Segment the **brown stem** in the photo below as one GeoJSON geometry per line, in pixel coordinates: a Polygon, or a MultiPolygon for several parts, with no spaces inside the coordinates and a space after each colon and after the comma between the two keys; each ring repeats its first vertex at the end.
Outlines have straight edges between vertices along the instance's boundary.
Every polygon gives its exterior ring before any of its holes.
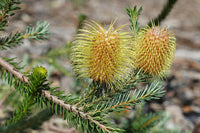
{"type": "Polygon", "coordinates": [[[50,92],[46,90],[42,90],[42,95],[48,99],[49,100],[56,104],[61,106],[67,110],[69,110],[73,112],[77,115],[79,115],[85,119],[87,119],[91,121],[93,123],[97,125],[97,126],[105,131],[108,131],[108,129],[102,124],[95,120],[89,115],[88,114],[81,111],[77,110],[76,106],[71,105],[66,103],[62,100],[59,99],[55,96],[50,94],[50,92]]]}
{"type": "Polygon", "coordinates": [[[3,59],[0,57],[0,65],[4,68],[8,70],[10,72],[16,77],[19,79],[20,79],[20,81],[28,83],[28,78],[26,77],[21,73],[14,69],[15,68],[3,59]]]}
{"type": "MultiPolygon", "coordinates": [[[[93,123],[97,125],[97,126],[105,131],[109,131],[110,130],[105,127],[107,126],[105,126],[92,118],[88,113],[85,113],[77,109],[76,106],[71,105],[66,103],[62,100],[57,98],[56,96],[52,95],[49,91],[45,90],[42,90],[41,93],[41,95],[48,99],[50,101],[57,104],[58,105],[66,109],[67,110],[71,111],[77,115],[81,116],[82,118],[87,119],[93,123]]],[[[21,81],[27,83],[28,83],[28,77],[25,76],[21,73],[14,69],[14,67],[0,57],[0,66],[1,66],[6,69],[21,81]]]]}

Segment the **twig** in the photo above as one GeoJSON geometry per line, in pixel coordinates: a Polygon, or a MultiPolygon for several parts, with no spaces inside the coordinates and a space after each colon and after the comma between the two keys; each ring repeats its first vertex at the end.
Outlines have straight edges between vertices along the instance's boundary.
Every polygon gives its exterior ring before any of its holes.
{"type": "Polygon", "coordinates": [[[48,99],[48,100],[52,101],[52,102],[57,104],[61,106],[67,110],[69,110],[73,112],[77,115],[79,115],[85,119],[87,119],[91,121],[92,123],[97,124],[97,126],[105,131],[108,131],[108,129],[102,124],[95,120],[89,115],[88,114],[81,111],[77,110],[76,106],[73,106],[69,104],[67,104],[62,100],[59,99],[55,96],[50,94],[50,92],[46,90],[42,90],[42,95],[48,99]]]}
{"type": "MultiPolygon", "coordinates": [[[[71,105],[66,103],[62,100],[59,99],[55,96],[51,94],[50,93],[50,92],[46,90],[42,90],[41,93],[41,95],[48,99],[50,101],[57,104],[58,105],[59,105],[67,110],[71,111],[77,115],[81,116],[82,118],[87,119],[93,123],[97,125],[97,126],[105,131],[109,131],[109,129],[107,129],[105,125],[102,124],[95,120],[89,115],[88,114],[81,111],[77,110],[76,106],[71,105]]],[[[0,57],[0,65],[4,68],[6,69],[21,81],[27,83],[28,83],[28,77],[25,76],[21,73],[14,69],[14,67],[0,57]]]]}
{"type": "Polygon", "coordinates": [[[168,14],[169,14],[172,9],[174,5],[178,0],[168,0],[167,4],[165,5],[162,11],[158,16],[158,17],[155,18],[147,24],[151,27],[152,25],[152,21],[153,23],[153,24],[158,25],[160,22],[161,24],[161,21],[165,19],[168,14]]]}
{"type": "Polygon", "coordinates": [[[4,68],[8,70],[10,72],[21,81],[24,82],[28,83],[28,78],[26,77],[21,73],[16,70],[15,69],[14,67],[0,57],[0,65],[4,68]]]}

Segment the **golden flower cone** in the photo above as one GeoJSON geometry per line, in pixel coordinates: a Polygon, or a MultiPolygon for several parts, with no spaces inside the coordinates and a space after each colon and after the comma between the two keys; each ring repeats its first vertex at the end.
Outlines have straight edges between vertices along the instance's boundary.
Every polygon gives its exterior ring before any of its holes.
{"type": "Polygon", "coordinates": [[[77,74],[81,77],[88,77],[92,79],[101,83],[105,83],[111,87],[114,86],[120,86],[126,76],[133,68],[134,64],[131,58],[134,57],[133,52],[130,46],[131,42],[131,37],[128,32],[122,32],[120,29],[124,26],[114,29],[114,22],[110,25],[108,29],[106,29],[99,23],[95,21],[90,21],[85,23],[85,27],[79,31],[73,43],[74,45],[72,48],[72,60],[74,65],[74,69],[77,74]]]}
{"type": "Polygon", "coordinates": [[[139,31],[135,38],[134,49],[135,47],[136,55],[136,61],[137,67],[138,67],[145,72],[148,73],[153,76],[157,76],[157,77],[161,78],[165,77],[169,70],[173,62],[175,52],[176,48],[176,39],[173,33],[165,28],[161,29],[160,30],[158,26],[153,26],[152,28],[150,27],[144,28],[139,31]]]}

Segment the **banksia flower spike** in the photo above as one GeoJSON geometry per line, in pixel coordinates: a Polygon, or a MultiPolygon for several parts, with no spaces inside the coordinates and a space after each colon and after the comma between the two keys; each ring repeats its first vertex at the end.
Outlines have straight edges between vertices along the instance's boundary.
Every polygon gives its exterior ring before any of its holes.
{"type": "Polygon", "coordinates": [[[144,28],[139,31],[135,38],[135,42],[134,45],[136,53],[136,61],[137,67],[138,67],[145,72],[153,76],[157,76],[157,77],[161,78],[165,77],[169,70],[173,62],[175,52],[176,48],[176,40],[174,34],[166,29],[166,28],[161,29],[160,30],[158,26],[152,26],[152,28],[150,27],[144,28]]]}
{"type": "Polygon", "coordinates": [[[77,74],[79,74],[79,77],[89,77],[95,81],[105,84],[111,88],[113,86],[120,86],[120,84],[124,79],[129,72],[133,69],[133,62],[131,58],[134,56],[132,50],[130,47],[131,41],[131,37],[128,32],[122,32],[120,29],[124,26],[114,29],[114,21],[106,30],[102,25],[94,21],[90,21],[86,23],[84,28],[80,30],[73,43],[74,45],[72,48],[72,60],[74,65],[74,69],[77,74]]]}

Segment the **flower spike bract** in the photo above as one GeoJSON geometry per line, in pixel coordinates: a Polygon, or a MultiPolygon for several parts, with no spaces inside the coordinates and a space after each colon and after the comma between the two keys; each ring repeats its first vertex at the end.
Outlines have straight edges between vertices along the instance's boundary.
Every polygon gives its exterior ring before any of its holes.
{"type": "Polygon", "coordinates": [[[161,78],[165,77],[169,70],[173,62],[175,52],[176,48],[176,40],[174,34],[166,29],[166,28],[161,29],[157,26],[152,26],[154,27],[149,27],[141,29],[136,36],[135,39],[134,47],[136,52],[136,61],[137,67],[144,71],[145,72],[153,76],[157,76],[157,77],[161,78]]]}
{"type": "Polygon", "coordinates": [[[131,37],[128,32],[122,32],[121,29],[124,26],[114,29],[114,22],[106,29],[99,23],[95,21],[90,21],[86,23],[84,29],[80,29],[73,43],[74,45],[72,48],[72,60],[74,65],[74,69],[77,74],[81,77],[88,77],[94,80],[107,85],[110,87],[115,86],[119,86],[123,81],[128,73],[133,69],[134,65],[132,58],[134,53],[130,46],[131,42],[131,37]]]}

